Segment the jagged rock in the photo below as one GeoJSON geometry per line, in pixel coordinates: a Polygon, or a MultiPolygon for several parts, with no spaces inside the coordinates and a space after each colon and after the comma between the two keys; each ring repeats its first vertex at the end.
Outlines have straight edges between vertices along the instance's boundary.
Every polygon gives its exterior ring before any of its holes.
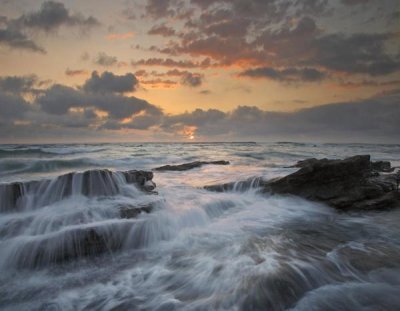
{"type": "Polygon", "coordinates": [[[395,190],[394,175],[377,175],[372,174],[373,166],[368,155],[361,155],[339,160],[332,160],[324,159],[320,160],[310,159],[301,163],[301,169],[294,173],[282,178],[265,183],[263,187],[263,192],[269,192],[281,194],[289,194],[296,195],[311,200],[323,202],[338,209],[351,209],[366,210],[390,208],[400,206],[400,193],[395,190]]]}
{"type": "Polygon", "coordinates": [[[375,162],[371,162],[371,168],[376,171],[381,172],[393,172],[394,170],[395,169],[391,167],[391,163],[388,161],[377,161],[375,162]]]}
{"type": "Polygon", "coordinates": [[[184,171],[200,167],[204,165],[210,165],[208,164],[219,165],[228,165],[231,163],[228,161],[220,160],[222,161],[198,161],[176,165],[167,165],[155,168],[154,169],[154,170],[159,171],[184,171]]]}
{"type": "MultiPolygon", "coordinates": [[[[335,208],[343,210],[379,210],[400,207],[400,191],[397,189],[400,182],[400,174],[379,174],[376,170],[387,170],[391,165],[383,162],[370,162],[370,155],[360,155],[340,160],[334,160],[324,159],[318,160],[313,158],[297,162],[296,167],[301,167],[298,171],[284,177],[268,181],[259,178],[254,185],[260,188],[260,191],[264,193],[296,195],[313,201],[317,201],[325,203],[335,208]]],[[[250,186],[251,180],[236,182],[219,185],[205,186],[204,188],[212,191],[247,190],[250,186]]]]}

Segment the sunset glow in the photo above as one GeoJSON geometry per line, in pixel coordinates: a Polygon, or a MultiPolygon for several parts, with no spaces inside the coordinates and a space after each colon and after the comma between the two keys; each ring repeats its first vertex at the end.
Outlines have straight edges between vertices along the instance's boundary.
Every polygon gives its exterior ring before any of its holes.
{"type": "Polygon", "coordinates": [[[187,0],[119,0],[114,2],[89,0],[82,3],[75,1],[18,1],[1,1],[0,46],[2,112],[3,141],[31,141],[46,137],[46,141],[58,140],[59,134],[66,131],[71,134],[62,136],[67,141],[142,140],[145,136],[150,140],[200,139],[210,141],[233,140],[291,140],[301,135],[301,140],[342,141],[355,140],[394,141],[397,128],[389,117],[398,111],[392,103],[398,101],[400,81],[398,4],[394,0],[374,1],[365,0],[307,1],[275,0],[271,1],[213,0],[209,1],[187,0]],[[382,114],[381,121],[371,131],[353,125],[371,122],[366,115],[373,115],[382,114]],[[195,127],[197,133],[178,134],[185,128],[195,127]],[[348,120],[331,127],[325,125],[333,120],[348,120]],[[352,115],[353,120],[342,119],[342,114],[352,115]],[[317,114],[319,122],[308,120],[317,114]],[[365,109],[357,109],[357,104],[364,105],[365,109]]]}

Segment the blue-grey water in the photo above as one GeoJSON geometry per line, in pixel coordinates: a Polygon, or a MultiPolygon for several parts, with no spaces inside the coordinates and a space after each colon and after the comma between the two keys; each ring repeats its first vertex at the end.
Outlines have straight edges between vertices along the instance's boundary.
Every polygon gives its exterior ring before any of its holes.
{"type": "Polygon", "coordinates": [[[341,158],[358,154],[370,154],[373,160],[390,160],[394,166],[400,166],[400,145],[282,143],[149,143],[46,145],[0,145],[0,183],[49,179],[53,180],[65,173],[104,168],[116,171],[137,169],[150,170],[157,166],[203,160],[230,160],[230,166],[205,166],[184,172],[155,172],[158,195],[145,195],[131,185],[125,185],[121,194],[105,196],[86,196],[78,194],[57,200],[45,200],[55,194],[45,187],[26,200],[18,210],[0,209],[0,310],[305,310],[394,310],[400,310],[400,210],[362,213],[340,213],[326,206],[290,196],[273,196],[258,194],[257,189],[216,193],[201,189],[205,185],[235,181],[259,176],[268,179],[286,175],[296,170],[291,167],[296,161],[311,157],[341,158]],[[120,249],[110,249],[100,256],[53,262],[62,245],[72,245],[83,228],[95,228],[111,239],[117,239],[122,245],[120,249]],[[143,213],[132,219],[121,219],[118,208],[122,206],[138,206],[151,203],[157,208],[150,214],[143,213]],[[50,254],[46,264],[38,265],[38,254],[50,254]]]}

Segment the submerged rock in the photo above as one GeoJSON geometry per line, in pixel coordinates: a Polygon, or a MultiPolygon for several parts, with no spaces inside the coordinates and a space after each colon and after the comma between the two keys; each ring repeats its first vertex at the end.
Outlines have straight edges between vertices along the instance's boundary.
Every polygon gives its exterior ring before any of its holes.
{"type": "Polygon", "coordinates": [[[206,186],[203,188],[213,191],[246,190],[252,187],[259,187],[261,192],[265,193],[280,194],[287,194],[296,195],[311,200],[325,203],[335,208],[343,210],[379,210],[400,207],[400,191],[396,189],[400,179],[400,174],[380,174],[378,171],[388,172],[392,170],[390,163],[384,161],[376,162],[370,162],[370,155],[359,155],[340,160],[321,159],[320,160],[313,158],[300,161],[293,167],[299,167],[299,170],[287,176],[269,181],[266,181],[261,178],[226,184],[206,186]],[[257,180],[257,183],[251,183],[252,180],[257,180]],[[235,185],[242,185],[238,187],[235,185]]]}
{"type": "Polygon", "coordinates": [[[209,164],[216,165],[228,165],[231,163],[228,161],[220,160],[222,161],[198,161],[176,165],[167,165],[155,168],[154,169],[154,170],[159,171],[184,171],[200,167],[204,165],[211,165],[209,164]]]}

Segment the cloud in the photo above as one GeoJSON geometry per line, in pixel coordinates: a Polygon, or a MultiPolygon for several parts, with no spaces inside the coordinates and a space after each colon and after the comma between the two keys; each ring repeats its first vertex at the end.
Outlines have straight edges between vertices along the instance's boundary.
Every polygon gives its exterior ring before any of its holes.
{"type": "Polygon", "coordinates": [[[30,39],[18,29],[8,27],[0,30],[0,44],[5,45],[13,49],[20,49],[39,53],[44,54],[46,53],[45,49],[41,47],[36,43],[30,39]]]}
{"type": "MultiPolygon", "coordinates": [[[[31,137],[33,133],[56,137],[60,135],[76,135],[78,128],[80,134],[87,137],[100,136],[110,131],[129,130],[151,131],[147,132],[154,137],[184,137],[190,134],[205,140],[259,140],[264,141],[286,139],[306,140],[313,141],[394,142],[398,140],[400,112],[400,89],[380,94],[367,99],[350,102],[335,103],[289,112],[273,112],[264,110],[254,106],[240,106],[230,111],[221,111],[217,109],[205,110],[201,109],[174,115],[166,114],[158,107],[144,100],[131,96],[116,94],[114,87],[103,93],[88,91],[84,87],[74,88],[58,84],[48,87],[28,102],[18,93],[31,87],[32,81],[24,77],[16,77],[15,81],[5,83],[6,79],[2,78],[0,93],[0,126],[3,132],[14,137],[31,137]],[[77,129],[73,133],[69,129],[77,129]]],[[[95,73],[99,79],[105,75],[95,73]]]]}
{"type": "Polygon", "coordinates": [[[0,90],[7,93],[15,94],[19,94],[34,91],[34,86],[38,85],[38,80],[37,76],[33,75],[28,75],[26,76],[8,76],[0,77],[0,90]]]}
{"type": "Polygon", "coordinates": [[[87,75],[88,73],[88,71],[83,69],[71,69],[67,68],[65,72],[66,75],[69,76],[73,77],[74,76],[87,75]]]}
{"type": "Polygon", "coordinates": [[[112,33],[106,36],[106,39],[110,41],[117,40],[124,40],[129,39],[133,37],[134,37],[134,32],[128,32],[126,33],[112,33]]]}
{"type": "Polygon", "coordinates": [[[343,4],[352,6],[361,4],[365,4],[369,2],[369,0],[341,0],[341,1],[343,4]]]}
{"type": "Polygon", "coordinates": [[[400,60],[399,55],[391,55],[385,49],[385,45],[391,40],[398,40],[399,35],[391,33],[373,34],[365,34],[360,33],[352,35],[334,34],[328,35],[317,38],[313,41],[312,45],[316,53],[306,61],[311,64],[317,64],[328,69],[349,73],[356,73],[367,74],[373,76],[377,76],[390,74],[399,71],[400,67],[400,60]]]}
{"type": "Polygon", "coordinates": [[[196,127],[196,135],[211,140],[225,139],[246,139],[267,141],[273,139],[283,138],[300,140],[345,141],[357,142],[361,140],[368,142],[396,141],[400,130],[400,107],[398,103],[400,99],[400,91],[372,97],[368,99],[351,102],[336,103],[304,109],[293,112],[268,112],[257,107],[245,106],[240,106],[228,113],[213,109],[207,110],[198,109],[192,112],[173,116],[166,116],[161,127],[166,131],[174,132],[185,127],[196,127]]]}
{"type": "Polygon", "coordinates": [[[186,74],[182,76],[181,83],[186,86],[194,87],[198,87],[202,85],[203,81],[203,75],[190,73],[186,73],[186,74]]]}
{"type": "Polygon", "coordinates": [[[135,91],[137,86],[139,82],[136,78],[134,74],[130,73],[123,75],[119,76],[115,75],[111,72],[106,71],[99,75],[97,71],[93,71],[91,76],[84,84],[82,88],[87,92],[100,93],[120,93],[131,92],[135,91]]]}
{"type": "Polygon", "coordinates": [[[0,43],[14,49],[18,49],[45,54],[46,52],[44,48],[31,39],[28,35],[29,34],[34,31],[44,31],[48,33],[53,32],[62,26],[74,27],[73,26],[79,27],[84,30],[100,25],[99,21],[95,18],[91,16],[85,17],[81,14],[73,14],[67,9],[65,7],[63,3],[54,1],[44,1],[38,11],[37,11],[24,14],[14,19],[3,18],[0,23],[0,43]]]}
{"type": "Polygon", "coordinates": [[[85,17],[80,14],[73,14],[68,10],[65,7],[63,3],[54,1],[44,1],[39,10],[35,12],[28,13],[23,15],[16,20],[16,24],[21,24],[25,27],[30,28],[34,28],[42,30],[49,32],[54,30],[62,26],[75,26],[87,28],[100,25],[99,21],[95,18],[91,16],[85,17]]]}
{"type": "MultiPolygon", "coordinates": [[[[327,18],[338,22],[344,8],[336,2],[323,0],[302,1],[274,0],[263,1],[255,0],[211,0],[171,1],[147,0],[146,17],[162,23],[152,28],[149,33],[168,35],[176,34],[173,41],[150,47],[151,51],[177,57],[206,57],[209,61],[209,66],[198,66],[190,65],[191,60],[186,60],[187,64],[180,66],[168,58],[142,60],[132,63],[145,66],[175,66],[179,68],[197,68],[238,66],[243,68],[243,72],[252,75],[262,76],[262,68],[271,68],[263,72],[267,78],[286,83],[290,80],[303,81],[319,81],[327,77],[339,78],[344,74],[357,76],[364,75],[379,77],[393,74],[400,71],[400,56],[395,47],[399,37],[398,33],[392,32],[385,18],[395,10],[394,1],[380,7],[380,15],[376,18],[379,24],[369,27],[353,27],[359,31],[337,31],[336,22],[328,22],[327,18]],[[178,15],[183,16],[184,28],[180,27],[180,23],[176,23],[178,15]]],[[[341,0],[341,4],[353,6],[369,2],[368,0],[341,0]]],[[[361,26],[362,12],[352,12],[352,22],[361,26]]],[[[374,13],[376,5],[366,13],[374,13]]]]}
{"type": "Polygon", "coordinates": [[[31,109],[30,106],[21,96],[7,93],[0,91],[0,108],[1,112],[0,117],[0,123],[8,123],[16,119],[23,117],[27,111],[31,109]]]}
{"type": "Polygon", "coordinates": [[[153,35],[159,35],[164,37],[168,37],[173,36],[176,34],[174,29],[165,25],[166,24],[161,24],[163,25],[157,25],[152,27],[148,32],[148,34],[153,35]]]}
{"type": "Polygon", "coordinates": [[[114,65],[118,63],[118,61],[117,57],[113,56],[110,56],[103,52],[99,52],[94,62],[95,64],[106,67],[114,65]]]}
{"type": "Polygon", "coordinates": [[[145,8],[147,14],[156,18],[169,16],[174,14],[172,10],[170,10],[170,5],[174,1],[170,0],[148,0],[145,8]]]}
{"type": "Polygon", "coordinates": [[[131,64],[133,66],[160,66],[165,67],[188,68],[207,68],[211,66],[212,66],[210,59],[206,58],[200,62],[196,62],[187,60],[174,60],[170,58],[150,58],[148,59],[143,59],[136,61],[132,61],[131,64]]]}
{"type": "Polygon", "coordinates": [[[287,82],[318,82],[326,78],[326,74],[325,73],[313,68],[291,68],[277,69],[269,67],[260,67],[262,68],[248,69],[238,74],[242,77],[259,78],[263,78],[280,81],[287,82]]]}
{"type": "Polygon", "coordinates": [[[141,80],[140,83],[144,85],[149,85],[152,87],[156,88],[160,86],[167,88],[173,87],[174,86],[178,84],[178,82],[168,79],[164,79],[156,78],[158,79],[141,80]]]}
{"type": "Polygon", "coordinates": [[[105,93],[89,93],[62,85],[55,85],[45,91],[43,95],[38,97],[35,101],[35,104],[40,107],[42,111],[52,115],[64,115],[69,113],[73,108],[80,109],[86,109],[90,108],[99,110],[107,113],[109,119],[121,120],[142,112],[146,112],[151,115],[161,114],[161,110],[157,107],[152,105],[145,101],[132,96],[130,97],[115,94],[105,93]]]}

